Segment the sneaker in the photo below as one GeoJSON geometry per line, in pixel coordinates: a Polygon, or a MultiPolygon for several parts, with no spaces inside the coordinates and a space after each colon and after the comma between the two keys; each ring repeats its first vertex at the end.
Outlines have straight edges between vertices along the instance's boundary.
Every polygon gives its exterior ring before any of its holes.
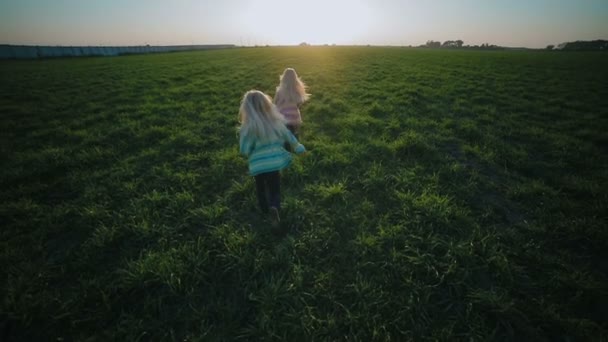
{"type": "Polygon", "coordinates": [[[269,212],[270,217],[272,226],[277,228],[280,222],[280,218],[278,210],[276,207],[270,207],[269,212]]]}

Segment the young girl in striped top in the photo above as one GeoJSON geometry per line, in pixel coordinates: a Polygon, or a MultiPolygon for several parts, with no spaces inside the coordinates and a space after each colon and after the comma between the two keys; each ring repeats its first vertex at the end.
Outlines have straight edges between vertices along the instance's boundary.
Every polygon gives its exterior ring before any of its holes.
{"type": "Polygon", "coordinates": [[[306,86],[298,76],[296,72],[293,68],[286,68],[280,78],[280,83],[276,89],[276,93],[274,98],[274,102],[280,112],[285,117],[288,128],[297,138],[302,121],[299,106],[309,99],[310,95],[306,91],[306,86]]]}
{"type": "Polygon", "coordinates": [[[240,142],[240,153],[248,157],[249,167],[249,173],[255,178],[258,202],[263,213],[270,215],[273,226],[278,226],[280,219],[279,213],[280,207],[280,170],[288,166],[292,160],[292,155],[283,148],[286,142],[297,155],[306,152],[305,148],[287,128],[285,124],[285,120],[273,104],[271,98],[262,92],[255,90],[251,90],[244,95],[239,111],[241,125],[239,130],[240,142]]]}

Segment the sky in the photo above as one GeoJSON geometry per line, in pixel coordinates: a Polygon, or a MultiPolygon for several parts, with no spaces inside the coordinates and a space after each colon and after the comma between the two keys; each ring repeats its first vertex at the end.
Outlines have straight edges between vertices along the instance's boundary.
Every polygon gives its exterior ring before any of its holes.
{"type": "Polygon", "coordinates": [[[420,45],[429,40],[441,41],[461,39],[466,44],[475,45],[486,43],[504,46],[537,48],[568,41],[581,40],[608,39],[608,0],[299,0],[33,0],[0,0],[0,44],[47,45],[105,45],[110,46],[133,45],[225,44],[246,45],[292,45],[306,42],[311,44],[404,45],[420,45]]]}

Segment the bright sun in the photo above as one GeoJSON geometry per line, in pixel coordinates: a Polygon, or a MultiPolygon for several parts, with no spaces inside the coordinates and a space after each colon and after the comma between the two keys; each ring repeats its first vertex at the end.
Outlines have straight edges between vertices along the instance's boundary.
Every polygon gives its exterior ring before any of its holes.
{"type": "Polygon", "coordinates": [[[370,9],[363,0],[310,0],[304,1],[282,0],[252,0],[239,16],[239,24],[260,43],[281,44],[297,44],[303,42],[311,44],[352,44],[363,39],[372,23],[372,15],[370,9]]]}

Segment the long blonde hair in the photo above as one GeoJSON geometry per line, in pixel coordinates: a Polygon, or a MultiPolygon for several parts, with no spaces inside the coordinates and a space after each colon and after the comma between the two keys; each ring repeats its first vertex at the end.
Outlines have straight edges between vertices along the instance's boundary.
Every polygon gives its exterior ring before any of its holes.
{"type": "Polygon", "coordinates": [[[310,96],[306,91],[307,86],[305,84],[298,76],[296,72],[293,68],[286,68],[280,78],[280,82],[276,89],[274,100],[275,104],[280,105],[288,103],[295,103],[299,104],[308,100],[310,96]]]}
{"type": "Polygon", "coordinates": [[[262,92],[257,90],[249,90],[243,97],[239,112],[240,130],[241,139],[245,137],[253,138],[261,142],[268,142],[281,139],[286,134],[287,130],[285,124],[285,120],[272,102],[271,98],[262,92]]]}

